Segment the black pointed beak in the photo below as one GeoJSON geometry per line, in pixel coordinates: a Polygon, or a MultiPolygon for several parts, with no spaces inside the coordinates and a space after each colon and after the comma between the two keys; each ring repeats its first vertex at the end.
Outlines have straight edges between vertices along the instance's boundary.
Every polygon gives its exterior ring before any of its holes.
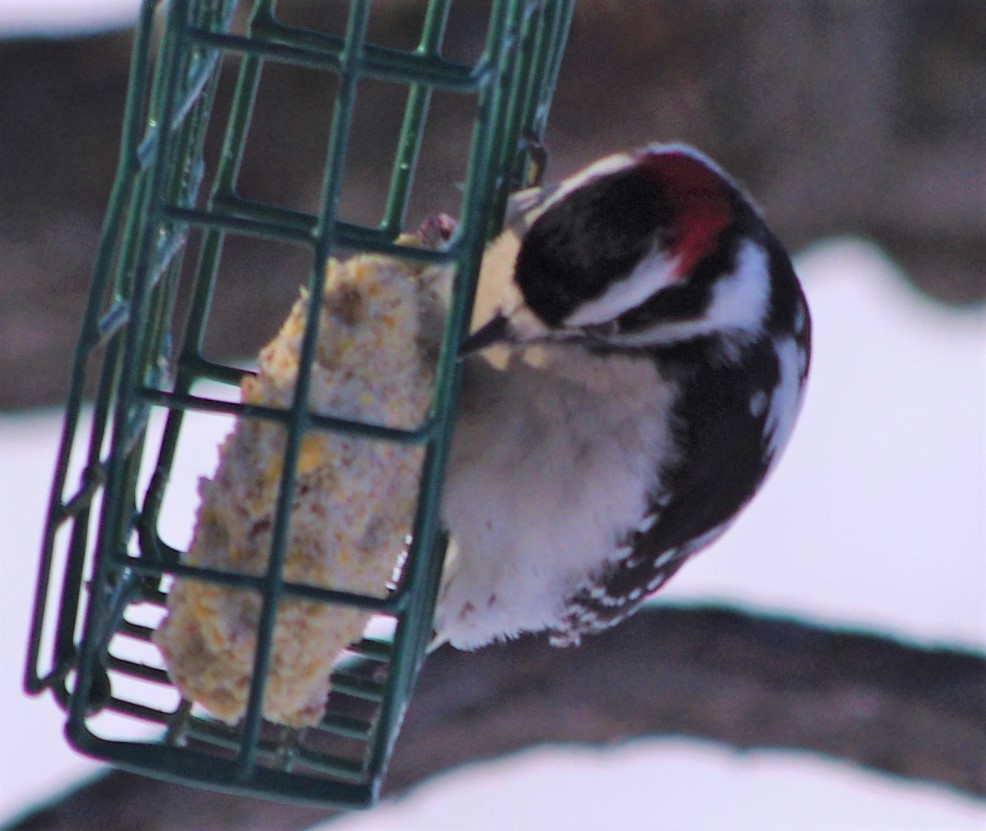
{"type": "Polygon", "coordinates": [[[458,356],[462,358],[480,351],[498,342],[510,340],[510,321],[503,313],[499,313],[487,323],[467,337],[459,346],[458,356]]]}

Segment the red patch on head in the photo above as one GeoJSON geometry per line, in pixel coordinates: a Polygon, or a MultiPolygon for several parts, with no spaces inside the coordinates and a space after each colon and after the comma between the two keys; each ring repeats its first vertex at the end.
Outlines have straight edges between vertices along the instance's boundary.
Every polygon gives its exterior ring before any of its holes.
{"type": "Polygon", "coordinates": [[[687,275],[694,265],[716,248],[720,235],[730,223],[732,215],[727,186],[721,174],[702,160],[682,150],[672,149],[645,153],[641,160],[644,167],[666,187],[673,204],[675,220],[678,230],[674,242],[674,250],[679,259],[677,276],[687,275]]]}

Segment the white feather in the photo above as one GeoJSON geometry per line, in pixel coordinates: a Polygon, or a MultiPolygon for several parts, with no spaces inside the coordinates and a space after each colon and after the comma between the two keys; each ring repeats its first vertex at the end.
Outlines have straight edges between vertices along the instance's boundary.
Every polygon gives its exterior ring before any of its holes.
{"type": "Polygon", "coordinates": [[[559,345],[515,351],[506,367],[498,367],[480,354],[468,363],[442,504],[445,523],[457,544],[457,555],[445,574],[435,620],[437,633],[459,648],[476,648],[498,637],[543,629],[560,622],[565,598],[603,565],[606,552],[618,552],[621,538],[639,523],[659,472],[653,460],[669,457],[672,445],[666,414],[678,391],[655,373],[651,362],[632,358],[591,356],[559,345]]]}
{"type": "Polygon", "coordinates": [[[793,338],[786,337],[776,341],[775,346],[779,361],[779,381],[772,394],[766,420],[770,460],[775,460],[786,445],[789,439],[799,412],[806,353],[793,338]]]}
{"type": "Polygon", "coordinates": [[[625,312],[638,306],[658,291],[672,283],[675,278],[678,265],[678,258],[669,258],[659,251],[655,251],[650,256],[646,257],[623,279],[612,283],[602,295],[590,301],[582,303],[564,322],[565,327],[578,327],[603,323],[614,320],[625,312]]]}
{"type": "Polygon", "coordinates": [[[738,343],[742,343],[759,333],[769,309],[770,289],[770,277],[767,254],[759,244],[747,241],[738,250],[734,269],[718,279],[714,287],[711,302],[701,317],[668,322],[663,321],[647,329],[613,336],[611,340],[616,344],[625,346],[670,344],[706,335],[719,334],[738,343]]]}

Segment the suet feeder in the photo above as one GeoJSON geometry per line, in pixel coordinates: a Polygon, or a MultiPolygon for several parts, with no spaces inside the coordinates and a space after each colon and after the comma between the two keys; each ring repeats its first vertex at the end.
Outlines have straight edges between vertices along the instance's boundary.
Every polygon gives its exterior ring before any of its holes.
{"type": "Polygon", "coordinates": [[[455,406],[457,344],[466,327],[483,246],[499,226],[508,195],[526,179],[525,135],[541,135],[572,10],[570,0],[429,0],[421,4],[411,47],[374,42],[370,0],[324,3],[318,13],[340,20],[322,29],[299,25],[275,8],[275,0],[146,0],[136,30],[120,157],[77,349],[45,530],[26,678],[29,693],[50,689],[67,712],[67,737],[83,753],[141,773],[268,798],[347,807],[366,806],[374,802],[429,640],[445,545],[438,518],[438,501],[455,406]],[[303,270],[288,279],[318,298],[329,259],[362,252],[448,267],[453,283],[426,415],[419,424],[403,429],[310,410],[306,395],[318,314],[306,317],[295,393],[283,407],[241,401],[238,387],[247,368],[214,356],[229,354],[211,335],[216,298],[229,297],[227,255],[241,241],[259,241],[290,247],[303,270]],[[306,436],[335,434],[423,449],[418,499],[403,565],[379,594],[288,580],[283,567],[298,464],[306,436]],[[245,574],[193,564],[167,527],[176,489],[195,490],[176,475],[176,458],[203,418],[276,424],[285,437],[265,571],[245,574]],[[172,682],[153,639],[177,580],[255,593],[258,612],[244,715],[231,725],[183,697],[172,682]],[[318,723],[299,728],[266,721],[263,706],[279,602],[293,599],[371,612],[376,623],[334,661],[328,703],[318,723]],[[330,93],[311,117],[311,142],[319,142],[323,168],[304,172],[314,187],[311,206],[282,205],[248,196],[249,145],[265,109],[256,105],[269,76],[277,73],[324,79],[330,93]],[[463,168],[448,175],[462,184],[460,205],[428,208],[457,213],[458,225],[445,246],[434,250],[400,242],[420,153],[444,139],[429,129],[429,106],[436,93],[469,103],[463,168]],[[363,223],[339,214],[358,100],[366,87],[382,83],[398,90],[403,104],[379,221],[363,223]],[[451,57],[446,38],[450,14],[469,14],[471,30],[485,32],[474,60],[451,57]]]}

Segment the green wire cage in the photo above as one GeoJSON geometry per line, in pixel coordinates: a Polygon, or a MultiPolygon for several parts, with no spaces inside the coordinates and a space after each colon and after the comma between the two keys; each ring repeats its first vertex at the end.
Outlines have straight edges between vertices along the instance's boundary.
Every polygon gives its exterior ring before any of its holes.
{"type": "Polygon", "coordinates": [[[529,160],[523,135],[541,136],[572,10],[572,0],[434,0],[401,4],[417,15],[411,49],[372,41],[371,1],[325,2],[318,11],[338,28],[299,26],[270,0],[243,3],[232,0],[145,0],[136,30],[120,157],[74,363],[64,428],[47,517],[26,676],[29,693],[50,689],[67,712],[67,737],[82,752],[142,773],[270,798],[352,807],[374,802],[428,643],[444,551],[437,507],[455,405],[457,344],[467,325],[476,274],[485,244],[498,228],[510,192],[524,183],[529,160]],[[243,403],[234,396],[245,369],[213,357],[204,347],[225,254],[235,240],[261,240],[292,247],[304,265],[291,279],[318,297],[329,257],[366,252],[447,265],[455,277],[428,414],[416,429],[399,429],[311,412],[306,402],[319,304],[309,304],[293,403],[283,408],[243,403]],[[282,570],[301,438],[312,430],[345,433],[363,440],[421,446],[424,456],[412,537],[403,567],[384,598],[288,582],[282,570]],[[262,420],[284,428],[284,455],[266,575],[248,575],[190,565],[168,538],[165,505],[175,487],[174,462],[193,419],[204,416],[262,420]],[[247,709],[235,726],[216,720],[180,697],[151,641],[175,577],[256,591],[261,599],[247,709]],[[313,727],[294,729],[264,721],[262,706],[278,602],[289,597],[370,611],[388,624],[349,647],[334,667],[326,715],[313,727]],[[303,72],[332,79],[321,120],[323,170],[311,176],[320,187],[312,211],[250,198],[242,184],[245,148],[258,121],[257,96],[270,72],[303,72]],[[437,93],[469,103],[463,169],[448,174],[462,183],[456,230],[442,251],[399,244],[422,148],[427,152],[430,104],[437,93]],[[399,91],[403,107],[379,222],[360,223],[341,219],[339,208],[358,97],[367,85],[382,82],[399,91]],[[448,20],[452,12],[466,15],[485,34],[474,61],[449,57],[448,20]],[[230,95],[216,94],[229,77],[230,95]]]}

